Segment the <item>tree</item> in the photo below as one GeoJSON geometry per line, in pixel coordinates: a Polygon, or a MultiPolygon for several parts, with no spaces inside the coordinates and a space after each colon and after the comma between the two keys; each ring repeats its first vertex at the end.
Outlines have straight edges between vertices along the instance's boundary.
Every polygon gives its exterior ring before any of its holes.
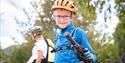
{"type": "Polygon", "coordinates": [[[116,5],[117,3],[116,8],[119,13],[118,12],[119,21],[120,21],[117,26],[116,29],[116,30],[113,36],[114,36],[115,42],[115,43],[119,45],[120,54],[121,56],[124,51],[125,53],[125,17],[124,19],[125,15],[125,4],[124,6],[125,1],[123,0],[116,0],[116,5]]]}
{"type": "Polygon", "coordinates": [[[53,40],[54,38],[53,39],[54,34],[53,33],[53,29],[55,25],[55,23],[51,18],[51,7],[52,5],[51,0],[44,0],[46,2],[42,4],[42,2],[43,0],[38,0],[39,3],[36,2],[38,1],[32,2],[33,7],[42,11],[38,11],[37,9],[37,11],[39,15],[37,18],[38,18],[36,21],[34,26],[37,25],[41,26],[43,28],[43,32],[44,36],[53,40]]]}

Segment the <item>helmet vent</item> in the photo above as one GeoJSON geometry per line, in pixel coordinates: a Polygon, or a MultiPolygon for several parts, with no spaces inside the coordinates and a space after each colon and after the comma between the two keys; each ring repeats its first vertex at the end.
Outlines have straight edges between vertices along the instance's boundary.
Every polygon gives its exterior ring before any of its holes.
{"type": "Polygon", "coordinates": [[[62,0],[61,5],[63,5],[63,1],[65,0],[62,0]]]}
{"type": "Polygon", "coordinates": [[[57,7],[59,2],[60,1],[57,1],[57,7]]]}
{"type": "Polygon", "coordinates": [[[73,8],[74,8],[74,6],[70,7],[73,8]]]}
{"type": "Polygon", "coordinates": [[[51,9],[53,11],[55,9],[64,9],[74,12],[75,14],[77,10],[76,6],[73,1],[69,0],[55,0],[53,5],[51,9]]]}
{"type": "Polygon", "coordinates": [[[69,2],[68,0],[66,4],[65,5],[66,7],[69,2]]]}

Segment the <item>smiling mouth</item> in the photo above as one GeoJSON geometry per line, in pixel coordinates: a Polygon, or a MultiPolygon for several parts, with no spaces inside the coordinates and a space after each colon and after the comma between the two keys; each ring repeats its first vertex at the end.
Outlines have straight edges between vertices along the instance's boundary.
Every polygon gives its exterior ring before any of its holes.
{"type": "Polygon", "coordinates": [[[61,24],[67,24],[65,23],[58,23],[61,24]]]}
{"type": "Polygon", "coordinates": [[[66,22],[59,22],[59,24],[66,24],[66,22]]]}

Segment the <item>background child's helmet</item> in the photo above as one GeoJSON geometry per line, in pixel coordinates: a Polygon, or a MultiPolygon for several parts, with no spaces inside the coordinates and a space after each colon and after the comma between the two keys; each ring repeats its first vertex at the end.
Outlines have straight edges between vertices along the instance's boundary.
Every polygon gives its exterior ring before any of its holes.
{"type": "Polygon", "coordinates": [[[42,34],[42,28],[40,26],[36,26],[31,29],[31,34],[35,34],[33,33],[38,34],[42,34]]]}

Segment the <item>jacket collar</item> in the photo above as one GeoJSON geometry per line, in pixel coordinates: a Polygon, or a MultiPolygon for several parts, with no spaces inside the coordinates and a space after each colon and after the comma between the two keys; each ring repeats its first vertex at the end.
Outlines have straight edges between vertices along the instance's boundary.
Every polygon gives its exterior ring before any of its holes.
{"type": "Polygon", "coordinates": [[[74,25],[71,23],[69,24],[68,24],[66,28],[62,29],[62,32],[69,32],[74,29],[74,25]]]}

